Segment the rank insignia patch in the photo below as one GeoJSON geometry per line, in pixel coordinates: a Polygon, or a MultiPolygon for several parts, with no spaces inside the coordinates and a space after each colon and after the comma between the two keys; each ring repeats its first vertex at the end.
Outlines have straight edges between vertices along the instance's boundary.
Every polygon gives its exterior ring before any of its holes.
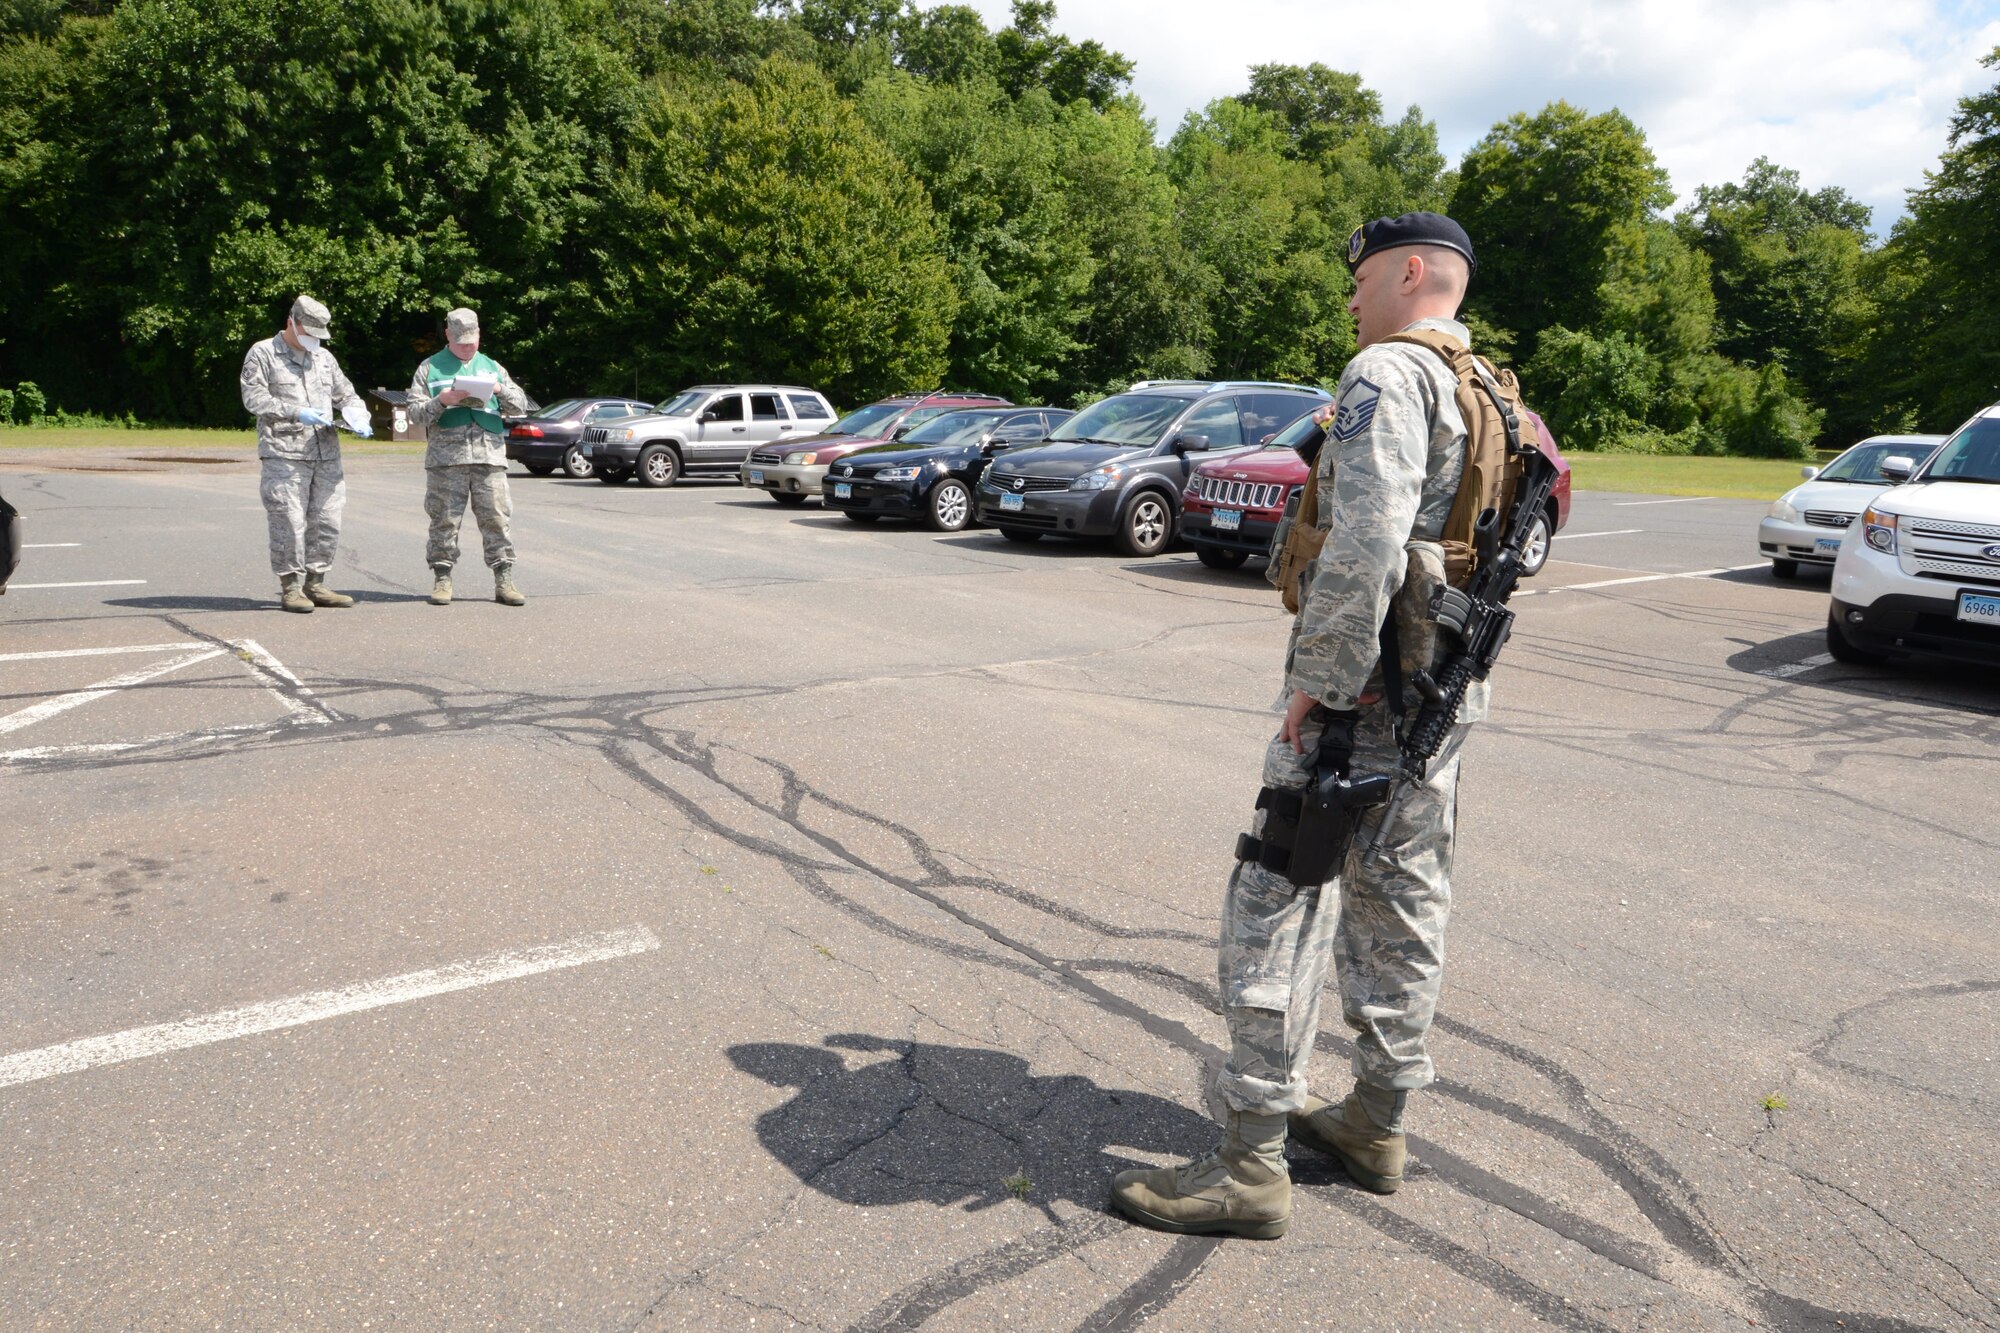
{"type": "Polygon", "coordinates": [[[1344,442],[1356,437],[1371,424],[1381,397],[1381,389],[1366,379],[1356,379],[1341,397],[1329,430],[1334,439],[1344,442]]]}

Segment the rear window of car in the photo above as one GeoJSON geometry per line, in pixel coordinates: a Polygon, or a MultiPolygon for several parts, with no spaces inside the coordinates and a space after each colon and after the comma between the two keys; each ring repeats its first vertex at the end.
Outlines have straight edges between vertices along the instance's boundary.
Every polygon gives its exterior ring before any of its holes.
{"type": "Polygon", "coordinates": [[[794,415],[799,419],[829,419],[833,414],[815,395],[788,395],[794,415]]]}
{"type": "Polygon", "coordinates": [[[1088,440],[1119,445],[1152,446],[1170,423],[1195,400],[1192,396],[1150,393],[1116,395],[1086,407],[1049,434],[1048,443],[1088,440]]]}

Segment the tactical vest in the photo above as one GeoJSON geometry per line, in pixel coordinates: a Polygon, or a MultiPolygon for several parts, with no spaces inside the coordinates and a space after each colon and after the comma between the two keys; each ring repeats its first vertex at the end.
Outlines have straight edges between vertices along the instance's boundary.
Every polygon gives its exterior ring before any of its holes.
{"type": "MultiPolygon", "coordinates": [[[[1505,422],[1481,381],[1485,380],[1516,413],[1523,444],[1539,446],[1540,440],[1522,402],[1518,380],[1511,370],[1498,370],[1440,329],[1392,334],[1381,342],[1424,346],[1443,358],[1457,380],[1455,400],[1467,430],[1464,464],[1455,498],[1443,529],[1444,577],[1453,587],[1465,588],[1478,565],[1473,528],[1480,514],[1489,507],[1503,516],[1511,509],[1523,468],[1509,454],[1505,422]]],[[[1321,469],[1315,464],[1274,538],[1271,579],[1280,589],[1286,609],[1296,615],[1301,605],[1303,577],[1322,549],[1327,533],[1318,524],[1321,469]]],[[[1326,469],[1329,479],[1337,460],[1326,469]]]]}

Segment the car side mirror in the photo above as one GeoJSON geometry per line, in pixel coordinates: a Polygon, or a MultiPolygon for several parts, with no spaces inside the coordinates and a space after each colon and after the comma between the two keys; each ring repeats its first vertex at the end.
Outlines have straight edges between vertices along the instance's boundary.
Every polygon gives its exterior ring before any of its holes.
{"type": "Polygon", "coordinates": [[[1881,474],[1892,482],[1899,484],[1908,481],[1914,472],[1916,464],[1912,458],[1897,456],[1883,460],[1879,468],[1881,474]]]}
{"type": "Polygon", "coordinates": [[[701,412],[698,419],[701,424],[711,424],[720,420],[720,414],[712,407],[701,412]]]}
{"type": "Polygon", "coordinates": [[[1804,481],[1813,481],[1819,474],[1821,469],[1811,466],[1801,467],[1801,475],[1804,481]]]}
{"type": "Polygon", "coordinates": [[[1175,453],[1207,450],[1210,445],[1210,437],[1206,435],[1183,433],[1177,437],[1173,443],[1172,448],[1175,453]]]}
{"type": "Polygon", "coordinates": [[[893,431],[890,437],[891,440],[901,440],[907,436],[914,427],[906,425],[897,428],[893,431]]]}

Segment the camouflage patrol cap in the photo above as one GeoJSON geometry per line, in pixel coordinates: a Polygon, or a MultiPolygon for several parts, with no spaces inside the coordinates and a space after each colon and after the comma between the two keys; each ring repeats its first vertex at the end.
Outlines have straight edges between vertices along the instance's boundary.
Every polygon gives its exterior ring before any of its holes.
{"type": "Polygon", "coordinates": [[[290,317],[305,334],[322,339],[330,338],[330,313],[325,305],[308,295],[300,294],[291,306],[290,317]]]}
{"type": "Polygon", "coordinates": [[[1355,229],[1348,241],[1347,264],[1351,272],[1369,257],[1384,250],[1417,245],[1442,246],[1456,251],[1465,257],[1472,272],[1477,272],[1477,261],[1469,236],[1460,224],[1445,216],[1431,212],[1413,212],[1396,217],[1378,218],[1355,229]]]}
{"type": "Polygon", "coordinates": [[[451,310],[446,317],[447,341],[458,342],[477,337],[480,331],[478,316],[472,309],[462,307],[451,310]]]}

